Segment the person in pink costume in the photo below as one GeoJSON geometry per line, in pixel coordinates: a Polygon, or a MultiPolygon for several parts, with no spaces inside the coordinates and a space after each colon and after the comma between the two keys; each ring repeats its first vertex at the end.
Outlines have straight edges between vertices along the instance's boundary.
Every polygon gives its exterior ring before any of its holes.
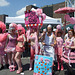
{"type": "Polygon", "coordinates": [[[32,65],[34,58],[34,54],[38,54],[39,50],[38,52],[38,44],[39,46],[38,41],[37,32],[37,28],[38,27],[35,26],[31,27],[31,34],[29,31],[28,36],[28,40],[32,41],[31,42],[31,47],[30,54],[31,52],[30,61],[30,66],[29,70],[31,71],[32,69],[32,65]]]}
{"type": "Polygon", "coordinates": [[[60,68],[60,63],[61,65],[61,70],[63,70],[63,61],[61,60],[63,49],[63,42],[62,35],[63,33],[60,25],[57,25],[57,29],[61,29],[57,31],[56,36],[56,43],[57,41],[56,48],[57,59],[58,65],[58,71],[60,68]]]}
{"type": "Polygon", "coordinates": [[[21,55],[25,49],[24,45],[26,40],[25,31],[25,30],[20,23],[19,25],[18,23],[17,27],[18,35],[16,48],[16,53],[17,51],[15,58],[16,62],[18,66],[18,69],[16,73],[18,74],[22,72],[21,59],[21,55]]]}
{"type": "Polygon", "coordinates": [[[9,66],[10,71],[15,71],[15,66],[16,68],[15,62],[15,58],[16,48],[17,36],[16,32],[17,26],[15,23],[11,23],[9,26],[9,33],[8,31],[9,35],[8,33],[7,44],[5,49],[5,53],[6,52],[8,56],[8,60],[9,66]],[[12,62],[13,60],[13,68],[10,66],[12,66],[12,62]],[[12,61],[11,60],[12,58],[12,61]]]}
{"type": "MultiPolygon", "coordinates": [[[[0,69],[3,69],[4,68],[3,63],[3,58],[4,58],[6,53],[5,53],[4,49],[6,44],[7,34],[3,32],[6,30],[6,25],[2,22],[0,20],[0,60],[1,68],[0,69]]],[[[5,63],[6,65],[6,62],[5,63]]]]}
{"type": "Polygon", "coordinates": [[[73,48],[74,45],[74,49],[75,48],[74,44],[75,46],[74,41],[75,43],[74,36],[74,32],[71,28],[71,30],[69,30],[68,35],[68,39],[65,40],[64,49],[62,60],[67,63],[68,63],[69,66],[72,67],[71,63],[75,63],[75,52],[73,48]]]}

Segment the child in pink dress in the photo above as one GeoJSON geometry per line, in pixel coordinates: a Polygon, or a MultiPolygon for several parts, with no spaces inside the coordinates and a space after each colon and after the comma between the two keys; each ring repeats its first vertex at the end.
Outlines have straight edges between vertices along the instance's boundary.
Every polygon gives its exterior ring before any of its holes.
{"type": "Polygon", "coordinates": [[[4,49],[6,44],[7,34],[3,32],[6,30],[6,27],[4,23],[0,21],[0,60],[1,68],[0,69],[3,69],[3,58],[4,58],[6,53],[5,53],[4,49]]]}

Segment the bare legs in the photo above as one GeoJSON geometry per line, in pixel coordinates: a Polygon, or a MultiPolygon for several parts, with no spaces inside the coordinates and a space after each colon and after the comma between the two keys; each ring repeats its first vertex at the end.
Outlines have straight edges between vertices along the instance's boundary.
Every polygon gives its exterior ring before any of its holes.
{"type": "Polygon", "coordinates": [[[17,74],[18,72],[19,74],[22,70],[21,61],[21,56],[22,52],[17,52],[15,58],[16,62],[18,66],[17,74]]]}
{"type": "Polygon", "coordinates": [[[3,67],[3,57],[5,56],[0,55],[0,60],[1,68],[0,69],[4,68],[3,67]]]}
{"type": "Polygon", "coordinates": [[[15,61],[15,51],[14,53],[10,52],[9,54],[8,52],[8,59],[9,67],[10,71],[15,71],[15,67],[16,69],[15,64],[16,64],[15,61]],[[11,66],[12,64],[13,61],[13,66],[11,66]],[[11,61],[11,59],[12,59],[12,60],[11,61]]]}
{"type": "Polygon", "coordinates": [[[34,56],[35,51],[34,51],[32,47],[31,48],[31,52],[30,63],[30,67],[29,69],[31,72],[32,68],[32,67],[34,56]]]}
{"type": "Polygon", "coordinates": [[[61,64],[61,70],[63,70],[63,61],[61,60],[61,56],[57,55],[58,67],[58,71],[60,68],[60,62],[61,64]]]}

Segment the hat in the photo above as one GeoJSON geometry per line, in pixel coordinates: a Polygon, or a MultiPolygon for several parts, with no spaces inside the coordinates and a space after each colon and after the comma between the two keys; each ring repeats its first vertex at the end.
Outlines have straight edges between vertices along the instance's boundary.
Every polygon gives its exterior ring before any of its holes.
{"type": "Polygon", "coordinates": [[[56,29],[57,27],[57,29],[61,29],[61,25],[57,25],[56,29]]]}

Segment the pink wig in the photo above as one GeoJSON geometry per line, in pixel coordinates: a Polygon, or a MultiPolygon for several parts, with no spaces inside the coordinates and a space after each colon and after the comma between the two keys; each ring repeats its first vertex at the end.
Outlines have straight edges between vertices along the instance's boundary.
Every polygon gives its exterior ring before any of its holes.
{"type": "Polygon", "coordinates": [[[11,23],[9,26],[9,28],[15,28],[13,29],[17,30],[17,25],[15,23],[11,23]]]}
{"type": "Polygon", "coordinates": [[[1,20],[0,23],[0,29],[1,27],[3,34],[6,29],[6,26],[1,20]]]}
{"type": "MultiPolygon", "coordinates": [[[[23,28],[21,24],[18,24],[17,26],[17,30],[22,30],[22,34],[26,35],[25,34],[25,31],[24,26],[23,28]]],[[[20,35],[18,31],[18,37],[20,35]]]]}
{"type": "Polygon", "coordinates": [[[2,42],[6,40],[7,38],[7,34],[4,33],[4,32],[6,29],[6,25],[2,22],[0,20],[0,28],[2,29],[2,33],[4,34],[0,34],[0,42],[2,42]]]}

